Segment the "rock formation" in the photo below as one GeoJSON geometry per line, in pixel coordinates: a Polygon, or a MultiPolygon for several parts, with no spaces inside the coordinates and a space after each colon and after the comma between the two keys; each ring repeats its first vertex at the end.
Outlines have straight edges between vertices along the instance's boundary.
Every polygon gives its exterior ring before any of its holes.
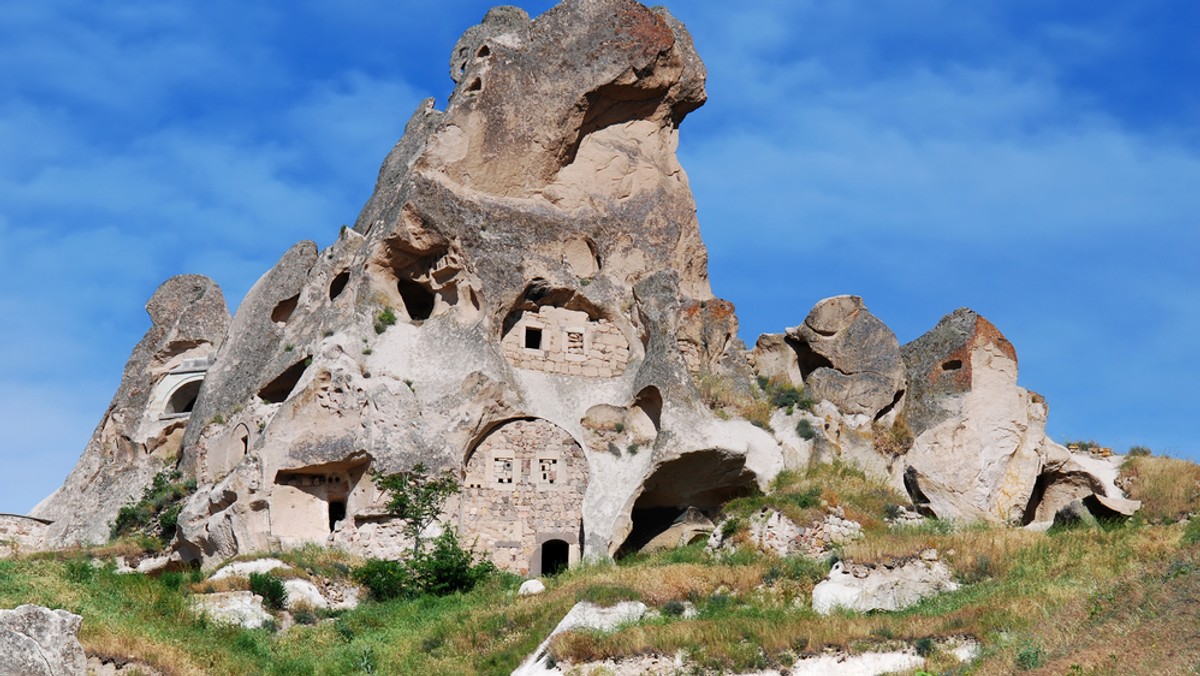
{"type": "Polygon", "coordinates": [[[0,676],[82,676],[87,673],[85,654],[77,636],[83,618],[64,610],[54,610],[32,605],[23,605],[11,610],[0,610],[0,676]]]}
{"type": "Polygon", "coordinates": [[[201,277],[176,277],[162,286],[148,306],[154,325],[132,355],[119,392],[67,483],[33,512],[50,522],[48,545],[104,541],[111,518],[163,467],[176,464],[199,485],[180,515],[173,559],[213,565],[237,554],[311,542],[338,545],[368,556],[398,556],[408,543],[370,477],[372,471],[453,470],[464,486],[442,516],[507,570],[532,575],[651,542],[687,511],[701,525],[730,498],[764,486],[783,467],[840,457],[908,489],[920,507],[938,516],[1019,522],[1038,519],[1086,493],[1127,508],[1087,462],[1044,438],[1045,402],[1016,386],[1015,350],[992,326],[970,311],[959,311],[902,351],[894,334],[853,295],[826,299],[785,335],[764,336],[749,355],[739,340],[733,305],[712,296],[689,182],[675,155],[682,120],[705,101],[705,71],[685,28],[665,11],[626,0],[565,0],[534,20],[513,6],[493,9],[455,45],[450,63],[454,90],[444,111],[424,101],[383,163],[375,188],[354,225],[324,251],[308,240],[295,245],[252,287],[231,321],[216,285],[201,277]],[[718,383],[726,392],[761,401],[751,365],[770,381],[804,386],[817,402],[813,411],[777,410],[770,422],[718,417],[703,401],[698,383],[718,383]]]}
{"type": "Polygon", "coordinates": [[[209,361],[225,339],[230,316],[220,289],[209,278],[185,274],[165,281],[145,306],[153,324],[129,357],[118,391],[79,460],[62,487],[35,506],[30,515],[51,522],[44,537],[46,546],[57,547],[106,541],[110,525],[121,507],[139,497],[156,473],[178,462],[183,438],[209,361]]]}

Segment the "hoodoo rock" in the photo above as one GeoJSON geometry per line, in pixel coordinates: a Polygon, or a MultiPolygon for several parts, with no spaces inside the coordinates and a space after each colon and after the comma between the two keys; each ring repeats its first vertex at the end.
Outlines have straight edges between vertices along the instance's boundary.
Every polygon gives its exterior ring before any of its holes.
{"type": "Polygon", "coordinates": [[[219,287],[210,278],[194,275],[172,277],[160,286],[145,307],[153,324],[129,357],[118,391],[79,460],[62,487],[35,506],[30,515],[52,522],[47,528],[45,545],[53,548],[106,541],[111,523],[122,506],[140,497],[157,472],[178,462],[186,427],[190,422],[200,388],[212,357],[225,339],[230,316],[219,287]]]}
{"type": "Polygon", "coordinates": [[[450,61],[454,89],[444,110],[423,101],[383,162],[374,190],[355,222],[324,251],[308,240],[295,245],[253,286],[231,320],[217,286],[201,276],[173,277],[149,301],[153,326],[135,350],[112,405],[64,486],[35,509],[39,526],[17,523],[24,533],[45,527],[47,547],[105,541],[112,518],[164,468],[180,471],[198,487],[180,511],[169,563],[197,562],[209,569],[236,555],[318,543],[368,556],[401,556],[408,548],[402,522],[389,513],[372,473],[450,470],[462,484],[433,528],[455,527],[505,570],[531,577],[654,543],[672,546],[698,537],[727,500],[764,488],[782,469],[837,458],[908,489],[919,507],[938,516],[1020,522],[1046,519],[1074,499],[1129,511],[1104,467],[1045,438],[1045,402],[1016,385],[1016,352],[994,327],[970,311],[958,311],[902,350],[894,334],[853,295],[818,302],[799,327],[765,337],[747,354],[732,303],[713,297],[688,177],[675,156],[682,122],[705,101],[705,71],[686,29],[665,10],[626,0],[565,0],[535,19],[514,6],[493,9],[455,44],[450,61]],[[817,406],[770,406],[754,373],[771,382],[805,387],[817,406]]]}
{"type": "Polygon", "coordinates": [[[1128,508],[1115,484],[1116,470],[1110,461],[1073,453],[1048,438],[1044,430],[1049,409],[1041,396],[1017,386],[1017,358],[1015,349],[996,327],[975,312],[964,308],[944,317],[933,330],[901,348],[908,371],[908,400],[904,415],[914,436],[912,448],[903,458],[903,483],[916,504],[942,518],[1019,523],[1052,519],[1056,510],[1073,499],[1093,494],[1122,500],[1121,506],[1128,508]]]}

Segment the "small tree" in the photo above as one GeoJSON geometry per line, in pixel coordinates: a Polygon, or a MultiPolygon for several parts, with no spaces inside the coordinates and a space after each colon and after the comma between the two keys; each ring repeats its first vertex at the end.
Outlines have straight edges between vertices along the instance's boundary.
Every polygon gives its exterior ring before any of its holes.
{"type": "Polygon", "coordinates": [[[372,472],[372,479],[379,488],[390,493],[390,499],[386,507],[390,513],[405,521],[404,531],[413,541],[413,553],[419,553],[422,549],[421,535],[427,527],[433,523],[441,513],[447,499],[461,490],[457,479],[451,471],[446,470],[437,475],[429,475],[427,467],[422,463],[417,463],[411,471],[385,475],[378,472],[372,472]]]}
{"type": "Polygon", "coordinates": [[[447,525],[440,536],[434,539],[432,548],[427,552],[423,549],[422,532],[440,516],[447,499],[461,491],[457,478],[451,470],[430,476],[425,465],[418,463],[411,471],[385,475],[374,471],[372,478],[376,485],[390,494],[387,510],[404,521],[404,533],[412,540],[406,561],[370,560],[355,572],[356,579],[367,587],[376,600],[413,597],[422,594],[445,595],[460,591],[467,591],[496,570],[489,560],[476,564],[477,554],[473,549],[463,549],[452,526],[447,525]]]}

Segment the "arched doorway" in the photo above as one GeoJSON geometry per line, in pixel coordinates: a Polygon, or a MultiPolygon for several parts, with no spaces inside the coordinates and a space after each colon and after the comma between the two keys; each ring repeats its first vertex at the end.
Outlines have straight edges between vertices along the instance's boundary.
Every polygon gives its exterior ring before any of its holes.
{"type": "Polygon", "coordinates": [[[481,550],[489,553],[494,563],[501,568],[522,575],[542,572],[544,542],[559,541],[562,545],[551,545],[551,563],[558,567],[579,558],[581,545],[582,504],[587,482],[587,465],[581,447],[568,432],[548,421],[539,419],[517,419],[500,424],[482,439],[468,457],[464,474],[460,528],[464,542],[473,543],[481,550]]]}
{"type": "Polygon", "coordinates": [[[570,546],[566,541],[558,539],[552,539],[544,542],[541,547],[539,566],[540,576],[547,576],[556,575],[568,568],[570,555],[570,546]]]}

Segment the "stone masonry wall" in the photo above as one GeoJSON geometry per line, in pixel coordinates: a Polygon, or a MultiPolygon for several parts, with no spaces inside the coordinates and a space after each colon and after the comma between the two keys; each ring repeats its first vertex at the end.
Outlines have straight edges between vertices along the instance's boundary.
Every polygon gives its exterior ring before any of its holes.
{"type": "Polygon", "coordinates": [[[44,542],[48,526],[46,522],[19,515],[5,515],[0,515],[0,558],[6,558],[22,551],[35,551],[44,547],[44,542]]]}
{"type": "Polygon", "coordinates": [[[512,364],[521,368],[560,374],[593,377],[614,377],[623,373],[629,361],[630,354],[629,343],[619,329],[606,319],[591,320],[586,313],[555,307],[543,307],[535,312],[526,312],[502,340],[502,351],[512,364]]]}
{"type": "Polygon", "coordinates": [[[550,538],[562,540],[572,547],[572,561],[579,555],[582,506],[587,479],[587,469],[582,449],[566,431],[544,420],[516,420],[500,426],[482,441],[468,460],[463,486],[460,530],[466,543],[475,542],[478,548],[491,554],[493,561],[502,568],[524,576],[539,566],[535,562],[542,543],[550,538]]]}

